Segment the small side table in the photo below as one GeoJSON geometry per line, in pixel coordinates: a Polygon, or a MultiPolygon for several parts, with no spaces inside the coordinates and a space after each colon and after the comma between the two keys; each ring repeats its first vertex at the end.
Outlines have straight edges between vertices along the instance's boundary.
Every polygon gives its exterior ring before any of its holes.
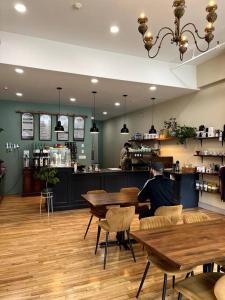
{"type": "Polygon", "coordinates": [[[47,209],[48,215],[49,216],[50,209],[53,214],[53,192],[49,191],[50,192],[43,192],[45,191],[41,192],[40,205],[40,215],[42,212],[42,204],[45,199],[47,205],[47,209]]]}

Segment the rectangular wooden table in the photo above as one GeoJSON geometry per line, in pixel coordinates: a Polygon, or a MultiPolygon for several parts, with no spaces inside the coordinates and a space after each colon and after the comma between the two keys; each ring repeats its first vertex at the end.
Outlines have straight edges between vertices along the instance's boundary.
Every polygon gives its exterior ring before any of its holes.
{"type": "Polygon", "coordinates": [[[169,263],[176,268],[183,270],[187,270],[197,266],[214,262],[216,260],[225,260],[225,218],[199,223],[176,225],[164,228],[151,230],[131,232],[131,236],[136,240],[141,243],[155,255],[169,263]]]}
{"type": "Polygon", "coordinates": [[[137,193],[122,193],[118,192],[116,193],[111,193],[91,194],[82,194],[82,196],[90,205],[94,207],[112,205],[123,205],[127,204],[134,205],[138,203],[138,200],[137,193]]]}

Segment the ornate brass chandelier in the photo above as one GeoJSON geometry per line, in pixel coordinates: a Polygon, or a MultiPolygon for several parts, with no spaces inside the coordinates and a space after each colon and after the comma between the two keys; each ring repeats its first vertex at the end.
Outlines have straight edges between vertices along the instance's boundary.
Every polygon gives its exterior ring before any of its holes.
{"type": "Polygon", "coordinates": [[[148,19],[143,13],[138,19],[139,26],[138,30],[141,34],[143,38],[144,46],[148,53],[148,58],[155,58],[159,53],[164,39],[168,36],[172,36],[171,41],[172,44],[176,44],[176,46],[179,46],[180,60],[183,60],[183,56],[187,50],[188,46],[188,40],[185,34],[190,34],[193,38],[197,49],[202,53],[208,51],[211,42],[214,38],[213,31],[215,30],[214,23],[217,18],[216,9],[217,11],[217,5],[214,1],[210,1],[206,8],[207,14],[206,18],[208,22],[206,27],[204,36],[200,35],[194,23],[188,23],[181,27],[181,19],[185,12],[185,0],[174,0],[173,2],[175,21],[175,28],[174,30],[169,27],[164,27],[160,29],[155,39],[155,41],[151,33],[146,31],[148,31],[147,21],[148,23],[148,19]],[[204,40],[207,42],[207,46],[205,49],[201,49],[198,44],[197,39],[204,40]],[[150,50],[158,43],[158,47],[155,54],[151,55],[150,50]],[[162,32],[165,34],[161,36],[162,32]]]}

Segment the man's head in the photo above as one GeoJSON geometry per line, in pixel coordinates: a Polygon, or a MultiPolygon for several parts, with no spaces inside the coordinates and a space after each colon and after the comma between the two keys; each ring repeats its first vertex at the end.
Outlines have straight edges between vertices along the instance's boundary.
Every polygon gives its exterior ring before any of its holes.
{"type": "Polygon", "coordinates": [[[151,167],[150,171],[153,175],[154,176],[161,175],[163,174],[164,166],[161,162],[153,162],[150,167],[151,167]]]}

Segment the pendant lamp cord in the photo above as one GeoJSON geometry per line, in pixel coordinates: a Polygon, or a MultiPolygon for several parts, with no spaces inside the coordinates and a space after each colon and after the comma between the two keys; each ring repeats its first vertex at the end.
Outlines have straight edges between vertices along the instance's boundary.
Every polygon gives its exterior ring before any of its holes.
{"type": "Polygon", "coordinates": [[[152,99],[152,126],[154,125],[154,121],[153,123],[154,119],[153,121],[154,115],[154,100],[156,99],[152,98],[151,101],[152,99]]]}
{"type": "Polygon", "coordinates": [[[127,95],[123,95],[124,99],[124,124],[126,124],[126,118],[127,104],[127,100],[126,99],[127,95]]]}

